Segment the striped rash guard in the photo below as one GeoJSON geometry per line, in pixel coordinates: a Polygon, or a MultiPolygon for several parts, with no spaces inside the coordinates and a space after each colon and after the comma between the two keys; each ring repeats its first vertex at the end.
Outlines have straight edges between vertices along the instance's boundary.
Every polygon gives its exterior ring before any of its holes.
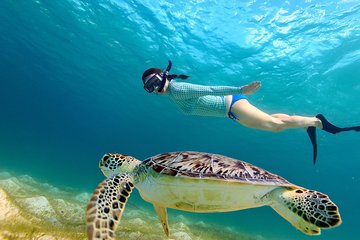
{"type": "Polygon", "coordinates": [[[209,116],[226,117],[227,115],[226,108],[225,95],[231,95],[242,94],[242,87],[222,86],[206,86],[187,83],[181,82],[171,81],[168,86],[166,92],[168,96],[172,99],[185,115],[194,115],[209,116]]]}

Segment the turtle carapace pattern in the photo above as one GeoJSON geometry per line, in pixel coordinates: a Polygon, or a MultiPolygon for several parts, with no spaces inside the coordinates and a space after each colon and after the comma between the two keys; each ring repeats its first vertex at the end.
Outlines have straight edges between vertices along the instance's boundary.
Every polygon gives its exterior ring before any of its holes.
{"type": "Polygon", "coordinates": [[[284,184],[282,185],[290,184],[288,181],[281,177],[248,163],[227,157],[221,155],[195,152],[174,152],[172,153],[163,153],[147,159],[143,161],[143,164],[161,174],[169,175],[177,177],[187,177],[198,178],[219,179],[233,181],[239,181],[249,183],[263,183],[269,185],[273,184],[275,185],[284,184]]]}

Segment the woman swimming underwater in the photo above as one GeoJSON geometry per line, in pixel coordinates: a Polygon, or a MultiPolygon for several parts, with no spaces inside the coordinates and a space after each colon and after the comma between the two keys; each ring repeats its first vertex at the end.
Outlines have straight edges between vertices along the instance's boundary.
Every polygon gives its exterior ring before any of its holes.
{"type": "Polygon", "coordinates": [[[199,85],[182,82],[171,81],[176,78],[185,79],[189,77],[185,75],[168,74],[171,68],[171,60],[165,71],[158,68],[151,68],[146,70],[141,77],[144,84],[144,88],[147,92],[166,95],[170,97],[182,111],[186,115],[214,116],[221,117],[226,117],[226,116],[244,126],[255,129],[276,132],[293,128],[306,128],[313,146],[313,160],[315,165],[317,154],[316,127],[330,133],[335,134],[345,131],[360,131],[360,126],[341,128],[332,124],[321,114],[316,115],[315,117],[291,116],[282,113],[272,114],[268,114],[249,103],[245,95],[251,94],[259,89],[262,84],[258,81],[251,82],[250,84],[238,87],[228,86],[209,86],[199,85]]]}

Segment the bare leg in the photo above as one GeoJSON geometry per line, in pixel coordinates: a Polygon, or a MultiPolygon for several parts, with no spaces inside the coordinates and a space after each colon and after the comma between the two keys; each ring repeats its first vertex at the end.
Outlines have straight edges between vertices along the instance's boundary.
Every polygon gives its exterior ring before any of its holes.
{"type": "Polygon", "coordinates": [[[243,125],[247,127],[256,129],[276,132],[292,128],[306,128],[312,126],[322,128],[321,121],[315,117],[290,116],[285,114],[276,114],[270,115],[260,110],[254,106],[250,104],[247,100],[241,99],[235,103],[232,107],[232,112],[238,116],[239,118],[238,122],[243,125]]]}
{"type": "Polygon", "coordinates": [[[277,118],[283,122],[287,125],[288,125],[287,128],[300,128],[304,127],[306,128],[310,126],[319,127],[317,128],[322,128],[321,122],[318,118],[314,117],[306,117],[295,115],[290,116],[285,114],[273,114],[270,116],[277,118]]]}

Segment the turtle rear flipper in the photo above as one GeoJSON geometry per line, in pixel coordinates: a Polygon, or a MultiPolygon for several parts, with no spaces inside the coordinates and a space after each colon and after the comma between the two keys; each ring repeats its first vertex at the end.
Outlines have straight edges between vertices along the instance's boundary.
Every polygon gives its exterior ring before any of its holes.
{"type": "Polygon", "coordinates": [[[120,174],[108,178],[99,184],[92,196],[87,206],[87,227],[88,239],[115,239],[115,231],[125,207],[125,205],[131,193],[133,187],[134,187],[130,177],[128,174],[120,174]]]}
{"type": "Polygon", "coordinates": [[[329,199],[327,195],[314,191],[301,188],[296,187],[292,188],[279,188],[270,192],[270,197],[272,201],[270,205],[274,210],[288,221],[295,227],[306,234],[311,235],[319,235],[321,231],[321,228],[331,228],[341,224],[341,218],[336,205],[329,199]]]}

